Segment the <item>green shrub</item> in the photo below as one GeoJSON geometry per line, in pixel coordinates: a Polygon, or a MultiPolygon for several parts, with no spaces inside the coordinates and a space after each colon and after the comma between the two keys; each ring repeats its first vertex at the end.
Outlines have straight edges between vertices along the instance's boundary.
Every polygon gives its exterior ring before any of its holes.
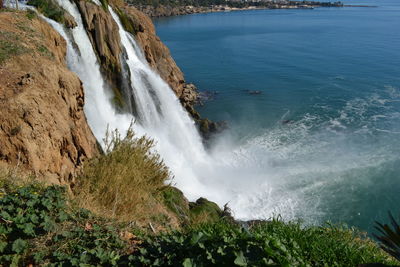
{"type": "Polygon", "coordinates": [[[105,216],[128,220],[137,219],[141,217],[151,217],[147,215],[156,212],[155,205],[159,204],[160,192],[169,178],[170,173],[158,154],[152,152],[154,142],[146,137],[136,138],[133,131],[129,129],[125,138],[121,138],[119,133],[115,132],[107,136],[105,140],[106,145],[105,154],[98,157],[89,162],[84,168],[84,172],[79,181],[76,192],[80,199],[80,203],[85,207],[105,216]]]}
{"type": "Polygon", "coordinates": [[[37,18],[37,13],[34,11],[30,9],[28,9],[26,15],[29,20],[34,20],[32,19],[37,18]]]}
{"type": "Polygon", "coordinates": [[[190,217],[193,224],[201,223],[218,222],[222,217],[222,211],[217,204],[208,200],[204,198],[199,198],[196,202],[192,202],[189,204],[190,210],[190,217]]]}
{"type": "Polygon", "coordinates": [[[375,228],[379,231],[379,235],[374,235],[380,243],[381,248],[399,261],[400,261],[400,227],[399,225],[394,218],[393,216],[389,211],[389,216],[392,227],[391,227],[387,224],[382,224],[378,222],[376,222],[377,226],[375,228]]]}

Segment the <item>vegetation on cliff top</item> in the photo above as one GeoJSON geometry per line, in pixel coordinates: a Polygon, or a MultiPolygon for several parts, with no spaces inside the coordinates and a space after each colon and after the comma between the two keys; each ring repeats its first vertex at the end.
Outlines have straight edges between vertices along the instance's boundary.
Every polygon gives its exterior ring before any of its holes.
{"type": "Polygon", "coordinates": [[[136,218],[148,214],[152,210],[149,210],[148,203],[155,202],[160,197],[160,193],[171,176],[169,171],[161,159],[159,155],[151,151],[153,147],[154,142],[146,137],[136,138],[131,128],[124,139],[117,131],[108,134],[104,140],[105,144],[105,153],[95,158],[85,165],[83,174],[79,180],[75,190],[80,197],[82,204],[92,208],[96,207],[98,213],[107,216],[123,218],[136,218]]]}

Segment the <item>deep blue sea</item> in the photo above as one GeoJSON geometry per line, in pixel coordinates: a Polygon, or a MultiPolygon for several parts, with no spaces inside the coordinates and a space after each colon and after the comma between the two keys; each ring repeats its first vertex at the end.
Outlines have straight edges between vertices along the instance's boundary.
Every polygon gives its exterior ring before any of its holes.
{"type": "MultiPolygon", "coordinates": [[[[230,145],[235,152],[248,155],[249,161],[254,162],[268,184],[253,202],[231,199],[246,212],[239,212],[238,217],[266,217],[278,213],[287,219],[302,219],[307,223],[321,224],[326,221],[343,222],[371,232],[375,220],[387,221],[387,210],[400,216],[400,0],[344,0],[344,4],[363,4],[377,6],[371,7],[316,8],[312,10],[261,10],[198,14],[156,19],[155,23],[158,35],[169,48],[178,65],[184,73],[187,81],[195,83],[201,91],[218,91],[214,98],[198,109],[202,116],[215,120],[227,120],[231,128],[216,143],[213,149],[218,150],[222,143],[230,145]],[[261,94],[249,94],[249,90],[260,90],[261,94]]],[[[252,181],[252,175],[241,178],[253,184],[252,190],[264,181],[252,181]]]]}

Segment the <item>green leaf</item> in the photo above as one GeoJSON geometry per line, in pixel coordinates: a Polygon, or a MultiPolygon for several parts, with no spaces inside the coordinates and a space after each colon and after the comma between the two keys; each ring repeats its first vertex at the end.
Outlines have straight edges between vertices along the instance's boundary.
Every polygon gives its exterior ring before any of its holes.
{"type": "Polygon", "coordinates": [[[188,258],[185,258],[182,264],[183,266],[184,267],[192,267],[196,266],[192,259],[188,258]]]}
{"type": "Polygon", "coordinates": [[[4,253],[5,248],[7,247],[8,243],[4,241],[0,241],[0,256],[3,251],[4,253]]]}
{"type": "Polygon", "coordinates": [[[33,237],[35,236],[35,232],[34,227],[35,227],[32,223],[28,223],[24,225],[24,227],[23,232],[29,236],[33,237]]]}
{"type": "Polygon", "coordinates": [[[202,232],[198,232],[193,234],[191,239],[190,242],[191,245],[195,245],[197,243],[203,238],[204,234],[202,232]]]}
{"type": "Polygon", "coordinates": [[[240,252],[235,252],[236,258],[234,261],[234,264],[240,266],[247,266],[246,258],[244,256],[242,251],[238,251],[240,252]]]}
{"type": "Polygon", "coordinates": [[[28,243],[25,241],[21,239],[18,239],[14,241],[12,246],[12,250],[17,253],[20,254],[28,247],[28,243]]]}

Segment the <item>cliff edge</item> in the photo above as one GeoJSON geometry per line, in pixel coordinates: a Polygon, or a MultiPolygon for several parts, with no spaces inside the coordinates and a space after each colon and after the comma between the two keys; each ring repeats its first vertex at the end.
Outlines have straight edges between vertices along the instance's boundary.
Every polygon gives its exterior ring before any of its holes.
{"type": "Polygon", "coordinates": [[[33,12],[8,12],[2,11],[0,17],[0,161],[31,171],[49,182],[56,183],[71,183],[84,160],[92,157],[98,153],[96,141],[87,123],[83,109],[84,103],[84,93],[82,84],[78,77],[68,69],[65,62],[66,48],[66,41],[44,21],[36,16],[33,12]]]}

